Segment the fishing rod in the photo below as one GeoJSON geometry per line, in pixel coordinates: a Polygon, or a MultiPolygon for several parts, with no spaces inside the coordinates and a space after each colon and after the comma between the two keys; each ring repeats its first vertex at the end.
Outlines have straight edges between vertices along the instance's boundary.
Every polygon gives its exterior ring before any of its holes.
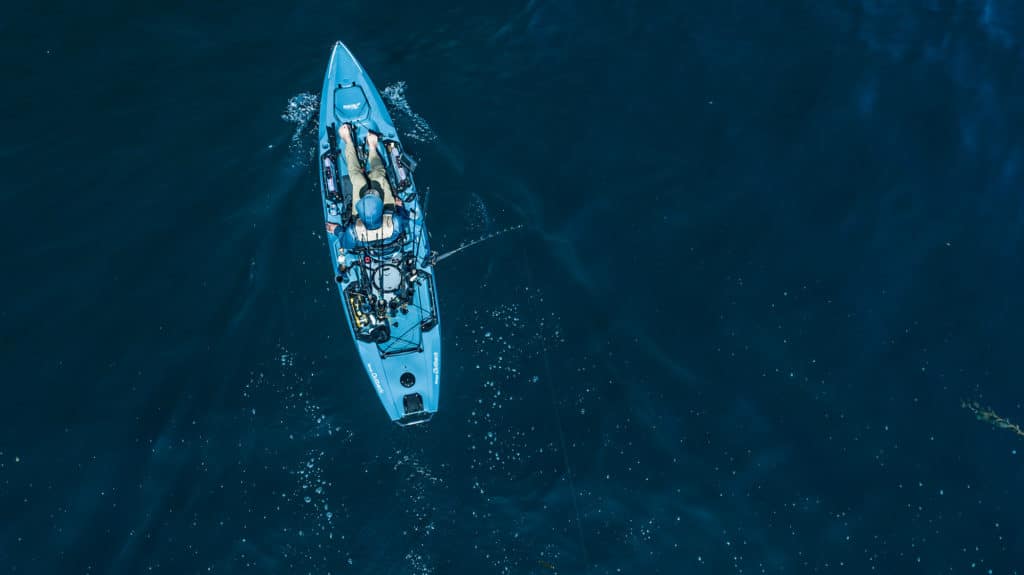
{"type": "Polygon", "coordinates": [[[445,259],[471,247],[504,234],[524,228],[524,224],[518,224],[490,233],[468,242],[464,242],[454,249],[439,255],[433,252],[428,257],[432,266],[439,262],[445,259]]]}

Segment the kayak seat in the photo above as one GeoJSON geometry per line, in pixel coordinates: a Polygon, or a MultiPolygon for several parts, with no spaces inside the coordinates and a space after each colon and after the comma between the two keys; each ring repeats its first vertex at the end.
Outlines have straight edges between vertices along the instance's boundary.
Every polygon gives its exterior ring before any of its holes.
{"type": "Polygon", "coordinates": [[[369,107],[367,99],[362,89],[357,84],[353,84],[346,87],[339,87],[335,92],[335,114],[340,121],[348,123],[364,120],[369,116],[369,107]]]}

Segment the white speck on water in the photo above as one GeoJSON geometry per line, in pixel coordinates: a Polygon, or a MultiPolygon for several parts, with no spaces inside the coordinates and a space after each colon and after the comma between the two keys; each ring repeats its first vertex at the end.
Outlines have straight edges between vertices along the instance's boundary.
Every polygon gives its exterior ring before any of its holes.
{"type": "Polygon", "coordinates": [[[311,501],[311,497],[307,495],[307,496],[304,497],[304,502],[306,503],[310,503],[311,501]]]}

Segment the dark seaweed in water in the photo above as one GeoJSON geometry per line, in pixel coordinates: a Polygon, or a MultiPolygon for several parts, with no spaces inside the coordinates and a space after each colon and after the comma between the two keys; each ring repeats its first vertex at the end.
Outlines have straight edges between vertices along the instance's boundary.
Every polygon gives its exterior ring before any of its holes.
{"type": "Polygon", "coordinates": [[[1017,573],[1024,550],[1020,438],[1011,428],[1023,419],[1020,361],[1024,164],[1021,12],[1011,1],[952,2],[677,3],[489,2],[440,9],[428,3],[389,3],[386,13],[352,2],[170,8],[22,3],[3,19],[5,74],[1,245],[4,274],[0,335],[5,397],[0,404],[0,564],[10,573],[812,573],[1017,573]],[[438,274],[446,360],[440,413],[428,427],[402,431],[385,420],[348,336],[324,245],[313,142],[318,94],[331,44],[340,39],[353,49],[384,93],[430,197],[431,242],[441,251],[512,224],[526,228],[444,260],[438,274]]]}

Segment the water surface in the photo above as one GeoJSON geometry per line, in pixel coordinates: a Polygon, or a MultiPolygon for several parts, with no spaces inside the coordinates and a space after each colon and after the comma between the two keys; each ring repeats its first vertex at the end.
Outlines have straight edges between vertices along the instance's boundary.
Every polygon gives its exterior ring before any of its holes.
{"type": "Polygon", "coordinates": [[[78,4],[17,8],[1,25],[6,75],[0,241],[5,270],[0,330],[5,400],[0,403],[0,565],[9,573],[868,573],[1019,573],[1024,550],[1021,436],[976,419],[960,402],[974,400],[1011,420],[1022,421],[1020,356],[1023,205],[1022,12],[1011,2],[926,2],[915,8],[851,2],[590,3],[559,1],[450,6],[389,2],[386,12],[354,1],[182,9],[78,4]],[[446,357],[440,413],[429,426],[402,430],[389,423],[357,360],[330,275],[313,156],[317,94],[334,41],[346,42],[386,94],[429,199],[432,239],[441,250],[508,225],[527,228],[444,261],[438,273],[446,357]]]}

